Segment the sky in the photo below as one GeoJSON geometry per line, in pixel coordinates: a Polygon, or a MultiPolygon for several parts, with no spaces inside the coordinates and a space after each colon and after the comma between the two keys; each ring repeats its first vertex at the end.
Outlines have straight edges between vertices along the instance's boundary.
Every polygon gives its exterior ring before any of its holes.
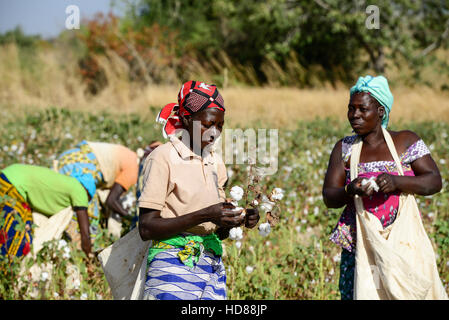
{"type": "MultiPolygon", "coordinates": [[[[100,12],[107,14],[111,8],[111,0],[0,0],[0,33],[11,30],[20,25],[25,34],[30,35],[34,35],[38,34],[45,38],[53,37],[57,35],[66,28],[66,21],[72,12],[66,13],[66,8],[71,5],[76,5],[79,9],[80,20],[91,18],[95,13],[100,12]]],[[[114,7],[113,13],[120,14],[120,10],[114,7]]]]}

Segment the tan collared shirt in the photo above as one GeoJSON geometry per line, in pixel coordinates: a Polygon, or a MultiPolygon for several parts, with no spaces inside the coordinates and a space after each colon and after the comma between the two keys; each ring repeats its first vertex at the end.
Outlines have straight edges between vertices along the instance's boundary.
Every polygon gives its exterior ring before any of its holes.
{"type": "MultiPolygon", "coordinates": [[[[161,218],[172,218],[188,214],[225,200],[225,193],[223,187],[227,179],[226,168],[220,156],[212,151],[203,157],[192,152],[182,141],[175,137],[171,137],[169,142],[156,148],[146,159],[144,164],[142,190],[141,195],[138,200],[138,207],[155,209],[161,211],[161,218]]],[[[217,226],[211,222],[206,222],[185,231],[203,236],[214,232],[217,226]]]]}

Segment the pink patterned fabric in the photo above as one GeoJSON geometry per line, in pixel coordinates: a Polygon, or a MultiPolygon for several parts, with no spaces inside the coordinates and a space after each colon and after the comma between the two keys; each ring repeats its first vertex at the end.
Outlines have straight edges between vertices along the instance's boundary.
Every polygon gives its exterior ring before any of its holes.
{"type": "MultiPolygon", "coordinates": [[[[375,192],[372,196],[363,198],[363,203],[366,210],[376,216],[381,222],[384,228],[390,225],[395,221],[399,205],[399,200],[400,192],[395,192],[386,194],[381,192],[375,192]]],[[[346,206],[339,220],[330,237],[330,240],[350,252],[354,252],[356,240],[356,212],[354,204],[352,203],[346,206]]],[[[369,178],[373,176],[376,177],[383,173],[398,175],[394,161],[375,161],[377,162],[359,163],[358,167],[359,177],[369,178]]],[[[413,144],[399,157],[401,162],[404,175],[409,176],[415,176],[411,167],[411,163],[417,159],[425,155],[430,153],[426,145],[421,139],[413,144]]],[[[343,139],[342,150],[342,157],[345,162],[348,160],[352,149],[352,145],[355,140],[356,136],[351,136],[343,139]]],[[[346,177],[345,185],[350,184],[350,169],[345,167],[346,177]]]]}

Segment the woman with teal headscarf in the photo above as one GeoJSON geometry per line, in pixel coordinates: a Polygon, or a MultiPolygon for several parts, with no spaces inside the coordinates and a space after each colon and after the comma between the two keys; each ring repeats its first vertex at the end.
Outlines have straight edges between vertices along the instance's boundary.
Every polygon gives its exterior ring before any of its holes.
{"type": "Polygon", "coordinates": [[[382,76],[374,77],[373,76],[360,77],[355,85],[351,88],[347,114],[348,119],[355,134],[344,138],[336,143],[331,154],[328,167],[323,186],[323,199],[328,208],[340,208],[345,206],[344,210],[330,237],[331,241],[342,247],[339,287],[342,299],[353,299],[356,243],[356,211],[354,201],[354,195],[359,195],[362,199],[365,210],[376,216],[385,228],[395,221],[399,206],[399,195],[403,193],[423,195],[431,195],[439,192],[442,186],[442,181],[439,170],[423,140],[415,133],[409,130],[399,131],[387,130],[392,138],[401,162],[404,176],[399,176],[398,172],[385,140],[382,128],[387,129],[394,100],[386,78],[382,76]],[[363,140],[363,145],[358,166],[358,177],[351,181],[350,176],[350,160],[353,143],[363,140]],[[378,187],[377,191],[369,184],[362,185],[362,180],[373,178],[378,187]]]}

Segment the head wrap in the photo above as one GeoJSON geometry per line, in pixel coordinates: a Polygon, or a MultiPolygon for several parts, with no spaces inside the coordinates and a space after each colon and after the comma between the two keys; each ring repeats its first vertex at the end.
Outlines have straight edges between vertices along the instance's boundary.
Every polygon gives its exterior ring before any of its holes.
{"type": "Polygon", "coordinates": [[[69,175],[73,177],[79,181],[87,190],[92,199],[93,198],[96,192],[96,187],[95,180],[91,173],[83,173],[82,169],[76,166],[75,165],[69,175]]]}
{"type": "Polygon", "coordinates": [[[217,108],[223,111],[225,111],[223,99],[215,85],[208,85],[203,82],[193,81],[189,81],[183,84],[178,94],[178,103],[171,103],[166,105],[159,113],[156,119],[157,122],[164,124],[163,130],[162,131],[165,138],[174,134],[175,134],[176,129],[184,128],[179,116],[192,115],[208,108],[217,108]]]}
{"type": "Polygon", "coordinates": [[[382,127],[386,128],[388,124],[389,120],[389,114],[391,110],[393,102],[393,96],[389,88],[388,81],[384,76],[380,76],[374,77],[368,75],[364,77],[359,77],[357,82],[350,90],[350,96],[356,93],[361,92],[367,92],[377,100],[381,105],[385,107],[385,114],[382,120],[382,127]]]}

